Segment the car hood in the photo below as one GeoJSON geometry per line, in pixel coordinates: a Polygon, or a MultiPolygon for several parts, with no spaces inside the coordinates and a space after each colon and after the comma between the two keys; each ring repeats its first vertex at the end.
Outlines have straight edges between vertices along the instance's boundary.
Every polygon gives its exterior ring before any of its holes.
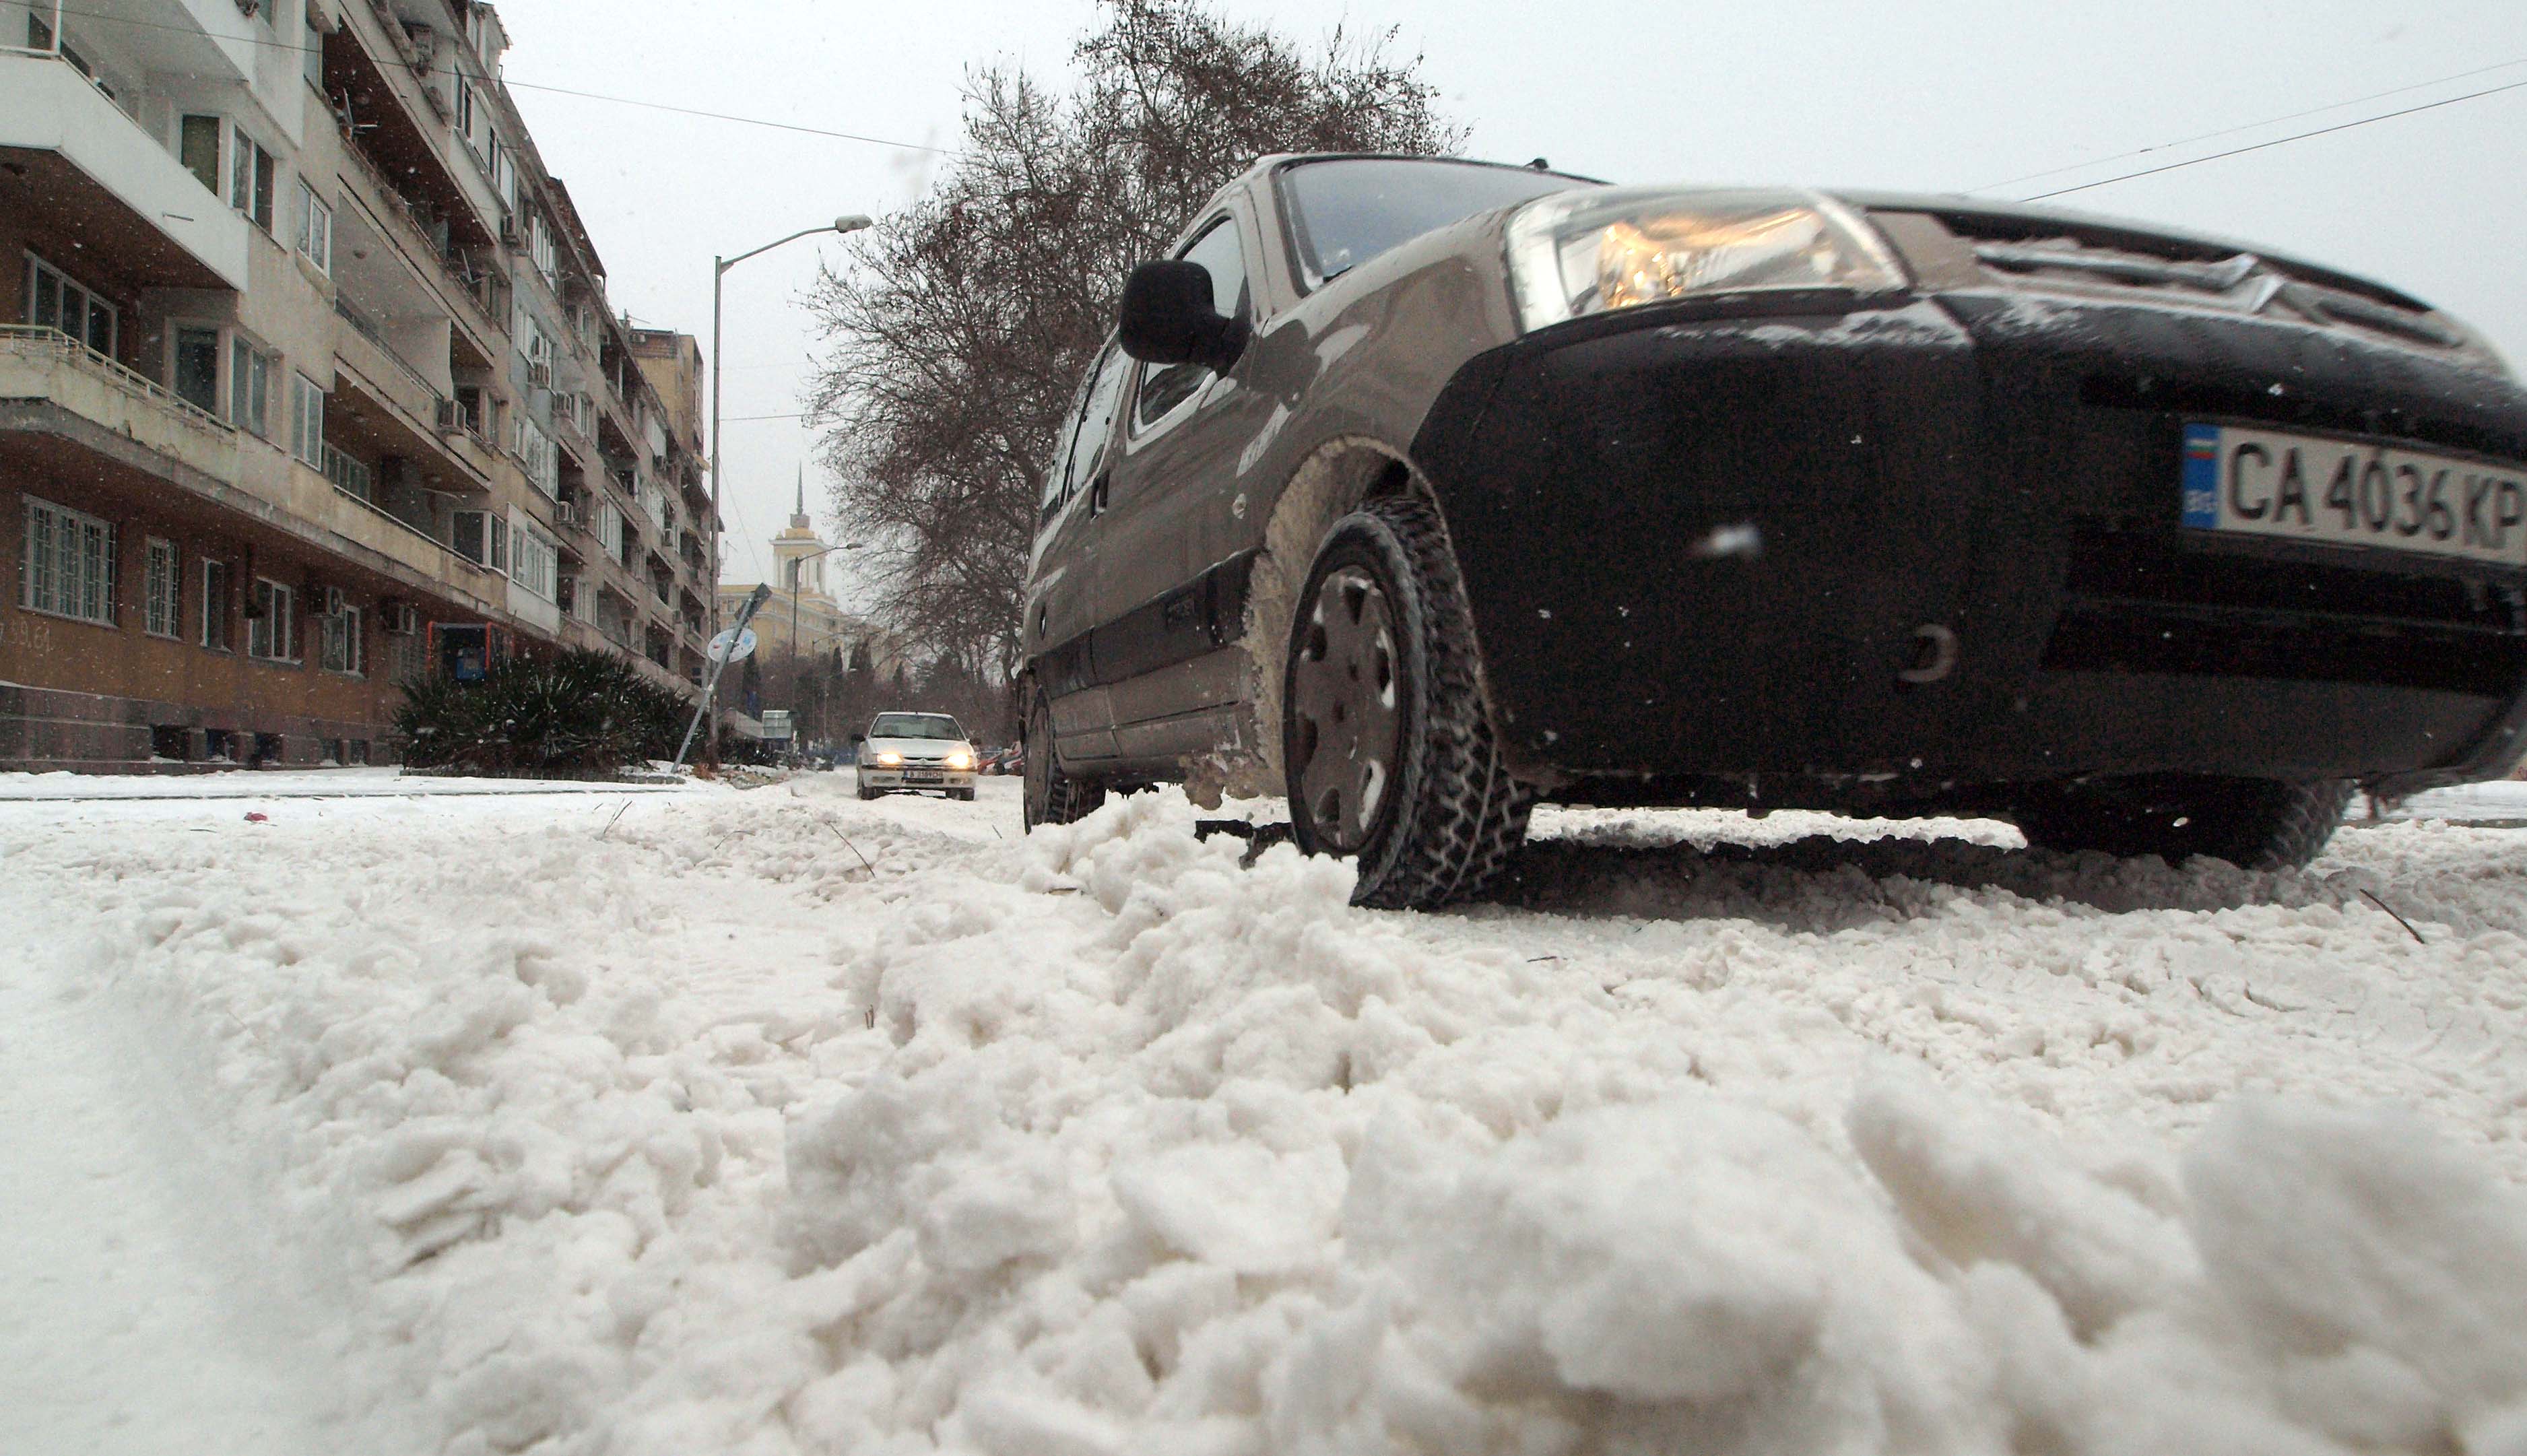
{"type": "Polygon", "coordinates": [[[943,758],[960,749],[970,754],[973,751],[969,743],[926,738],[871,738],[866,740],[862,751],[864,757],[887,752],[897,752],[907,759],[928,759],[943,758]]]}

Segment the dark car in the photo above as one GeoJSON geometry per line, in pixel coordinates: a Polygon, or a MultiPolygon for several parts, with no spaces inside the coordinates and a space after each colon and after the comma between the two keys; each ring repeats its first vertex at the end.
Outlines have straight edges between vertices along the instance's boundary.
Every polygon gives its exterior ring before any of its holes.
{"type": "Polygon", "coordinates": [[[2474,332],[2395,288],[2258,248],[2083,214],[1943,196],[1734,188],[1618,188],[1552,172],[1440,160],[1344,156],[1268,158],[1218,193],[1171,259],[1136,269],[1048,472],[1024,613],[1028,823],[1074,818],[1111,787],[1183,780],[1195,795],[1285,793],[1302,848],[1358,857],[1363,904],[1426,907],[1476,891],[1499,870],[1535,801],[2009,815],[2037,845],[2296,865],[2323,847],[2355,782],[2387,796],[2496,775],[2520,754],[2527,697],[2527,394],[2474,332]]]}

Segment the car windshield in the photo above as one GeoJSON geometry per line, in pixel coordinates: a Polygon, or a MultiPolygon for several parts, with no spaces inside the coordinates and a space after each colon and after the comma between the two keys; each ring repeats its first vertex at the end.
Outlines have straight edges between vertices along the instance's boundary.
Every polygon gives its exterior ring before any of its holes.
{"type": "Polygon", "coordinates": [[[1351,158],[1297,164],[1279,174],[1291,229],[1302,263],[1313,282],[1325,282],[1412,238],[1493,208],[1590,183],[1572,177],[1529,169],[1448,161],[1388,158],[1351,158]]]}
{"type": "Polygon", "coordinates": [[[924,739],[961,741],[965,736],[954,718],[943,714],[892,713],[877,715],[867,735],[872,738],[924,739]]]}

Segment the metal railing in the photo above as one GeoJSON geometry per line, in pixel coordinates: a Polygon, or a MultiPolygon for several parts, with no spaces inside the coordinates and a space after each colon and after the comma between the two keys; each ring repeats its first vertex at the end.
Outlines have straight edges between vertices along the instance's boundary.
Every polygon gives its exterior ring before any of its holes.
{"type": "Polygon", "coordinates": [[[377,347],[391,365],[433,401],[434,409],[446,398],[418,368],[399,353],[375,324],[348,302],[337,297],[335,303],[335,313],[364,338],[377,347]]]}
{"type": "Polygon", "coordinates": [[[374,474],[372,467],[328,442],[323,445],[323,472],[337,490],[367,504],[375,504],[374,474]]]}
{"type": "Polygon", "coordinates": [[[452,545],[436,537],[389,511],[375,501],[352,492],[337,481],[334,484],[337,494],[403,532],[438,548],[443,560],[476,575],[492,575],[490,568],[474,561],[455,550],[452,545]]]}
{"type": "Polygon", "coordinates": [[[342,150],[388,204],[380,210],[392,216],[393,224],[406,234],[407,251],[433,260],[458,292],[472,304],[492,337],[505,338],[507,331],[493,314],[490,303],[477,291],[478,278],[460,250],[434,237],[417,207],[350,132],[342,133],[342,150]]]}
{"type": "Polygon", "coordinates": [[[48,357],[63,361],[122,390],[163,408],[187,423],[216,433],[223,438],[232,438],[236,430],[230,423],[58,329],[41,325],[0,325],[0,352],[30,358],[48,357]]]}

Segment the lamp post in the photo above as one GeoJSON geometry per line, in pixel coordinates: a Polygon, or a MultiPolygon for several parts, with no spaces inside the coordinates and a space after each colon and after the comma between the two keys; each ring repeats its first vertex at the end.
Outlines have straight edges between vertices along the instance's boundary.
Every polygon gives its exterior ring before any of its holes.
{"type": "MultiPolygon", "coordinates": [[[[827,234],[844,234],[869,228],[873,221],[865,215],[854,214],[838,217],[830,224],[807,229],[734,256],[714,258],[712,332],[711,343],[710,501],[712,509],[713,544],[716,548],[721,520],[721,367],[723,280],[726,273],[738,263],[803,237],[827,234]]],[[[712,627],[717,630],[716,591],[713,595],[712,627]]]]}

